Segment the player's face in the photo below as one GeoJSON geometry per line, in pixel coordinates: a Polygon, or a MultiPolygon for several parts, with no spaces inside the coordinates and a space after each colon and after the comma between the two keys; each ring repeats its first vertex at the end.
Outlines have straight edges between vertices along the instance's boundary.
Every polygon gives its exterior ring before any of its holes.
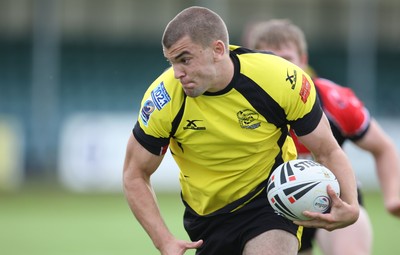
{"type": "Polygon", "coordinates": [[[207,91],[213,92],[213,87],[218,76],[214,58],[213,49],[210,47],[204,48],[200,45],[193,43],[189,37],[183,37],[168,49],[164,49],[164,55],[171,64],[174,71],[175,78],[180,80],[180,82],[187,96],[192,97],[196,97],[201,95],[207,91]]]}
{"type": "Polygon", "coordinates": [[[262,45],[256,49],[260,50],[271,51],[275,53],[277,55],[285,59],[302,68],[303,69],[307,67],[307,60],[306,56],[302,56],[299,52],[295,44],[294,44],[290,42],[288,43],[280,46],[279,48],[275,47],[268,47],[268,45],[262,45]]]}

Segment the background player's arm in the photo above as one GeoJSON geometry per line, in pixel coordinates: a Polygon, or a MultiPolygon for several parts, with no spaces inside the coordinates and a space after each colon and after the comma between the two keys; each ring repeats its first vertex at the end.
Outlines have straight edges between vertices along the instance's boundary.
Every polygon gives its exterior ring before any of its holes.
{"type": "Polygon", "coordinates": [[[161,163],[163,156],[158,156],[149,152],[131,135],[128,142],[126,152],[123,174],[123,179],[124,191],[130,207],[135,216],[151,238],[154,244],[161,252],[161,254],[184,254],[186,249],[195,248],[201,245],[203,241],[193,242],[188,242],[176,239],[168,229],[162,218],[161,214],[156,201],[156,197],[154,191],[151,186],[150,177],[155,171],[161,163]]]}
{"type": "Polygon", "coordinates": [[[340,199],[335,196],[332,189],[327,189],[332,198],[332,208],[329,214],[307,213],[305,215],[315,219],[314,220],[301,222],[301,225],[309,227],[320,227],[331,230],[344,227],[353,223],[357,220],[359,211],[357,199],[356,183],[354,173],[352,170],[350,163],[345,154],[334,138],[331,131],[330,126],[325,114],[323,114],[319,124],[311,133],[303,136],[299,136],[300,141],[312,152],[316,160],[330,169],[336,176],[339,182],[341,190],[341,194],[340,199]]]}
{"type": "Polygon", "coordinates": [[[392,214],[400,218],[400,162],[396,147],[389,137],[385,133],[374,119],[372,119],[368,130],[364,136],[359,140],[354,143],[361,148],[369,152],[373,155],[376,166],[377,175],[379,180],[380,186],[382,190],[386,209],[392,214]]]}

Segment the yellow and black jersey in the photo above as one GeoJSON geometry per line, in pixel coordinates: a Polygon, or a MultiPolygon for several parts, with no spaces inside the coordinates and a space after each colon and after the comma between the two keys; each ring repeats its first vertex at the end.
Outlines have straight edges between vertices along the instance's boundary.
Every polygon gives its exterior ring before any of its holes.
{"type": "Polygon", "coordinates": [[[311,79],[302,69],[275,55],[253,51],[235,46],[230,46],[230,56],[234,64],[234,77],[225,89],[216,93],[207,92],[200,96],[192,98],[186,96],[179,81],[174,78],[173,68],[169,69],[156,79],[146,92],[142,102],[138,120],[133,131],[135,137],[146,149],[155,154],[162,155],[169,146],[172,154],[180,169],[180,180],[183,201],[188,208],[199,215],[208,215],[234,211],[261,191],[272,169],[284,162],[296,158],[296,150],[287,128],[292,127],[299,136],[310,133],[318,124],[323,113],[317,101],[316,92],[311,79]]]}

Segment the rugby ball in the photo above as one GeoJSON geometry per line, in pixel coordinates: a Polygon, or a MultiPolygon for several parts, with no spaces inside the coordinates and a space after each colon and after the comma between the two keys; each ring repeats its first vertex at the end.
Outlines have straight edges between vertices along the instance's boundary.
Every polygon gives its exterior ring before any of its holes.
{"type": "Polygon", "coordinates": [[[277,213],[291,220],[308,220],[310,219],[302,214],[303,211],[308,211],[324,213],[329,212],[331,205],[331,200],[327,192],[327,185],[330,185],[335,191],[338,196],[340,195],[340,186],[334,174],[326,167],[312,160],[304,159],[299,159],[286,162],[277,167],[271,174],[267,186],[267,196],[270,204],[277,213]]]}

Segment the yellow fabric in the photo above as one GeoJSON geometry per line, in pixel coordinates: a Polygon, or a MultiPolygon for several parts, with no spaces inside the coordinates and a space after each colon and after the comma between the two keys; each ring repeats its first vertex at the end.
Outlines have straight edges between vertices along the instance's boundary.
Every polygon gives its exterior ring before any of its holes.
{"type": "MultiPolygon", "coordinates": [[[[235,74],[235,78],[231,83],[232,88],[221,94],[207,94],[194,98],[187,97],[183,115],[174,137],[170,139],[170,150],[180,169],[180,181],[183,199],[196,212],[200,215],[207,215],[244,196],[255,189],[261,182],[267,179],[275,162],[275,158],[281,153],[283,162],[296,158],[296,149],[290,136],[286,136],[282,145],[277,144],[287,126],[278,127],[266,119],[253,105],[264,100],[258,93],[252,93],[248,95],[238,90],[237,86],[244,88],[255,85],[272,98],[266,104],[279,104],[286,114],[287,120],[292,121],[302,118],[311,111],[316,100],[315,90],[311,80],[301,69],[287,61],[274,55],[250,52],[241,54],[233,54],[235,65],[240,72],[235,74]],[[295,73],[297,77],[295,86],[287,79],[288,75],[295,73]],[[304,95],[304,82],[303,77],[309,82],[308,95],[304,95]]],[[[171,132],[172,124],[183,102],[184,94],[179,81],[174,78],[172,67],[163,73],[148,89],[141,104],[153,107],[144,111],[142,106],[139,123],[145,134],[155,138],[168,138],[171,132]]],[[[231,46],[232,51],[237,47],[231,46]]]]}
{"type": "Polygon", "coordinates": [[[303,226],[299,226],[298,230],[296,234],[297,240],[298,238],[299,245],[298,250],[300,250],[302,245],[302,241],[301,243],[303,231],[304,227],[303,226]]]}

